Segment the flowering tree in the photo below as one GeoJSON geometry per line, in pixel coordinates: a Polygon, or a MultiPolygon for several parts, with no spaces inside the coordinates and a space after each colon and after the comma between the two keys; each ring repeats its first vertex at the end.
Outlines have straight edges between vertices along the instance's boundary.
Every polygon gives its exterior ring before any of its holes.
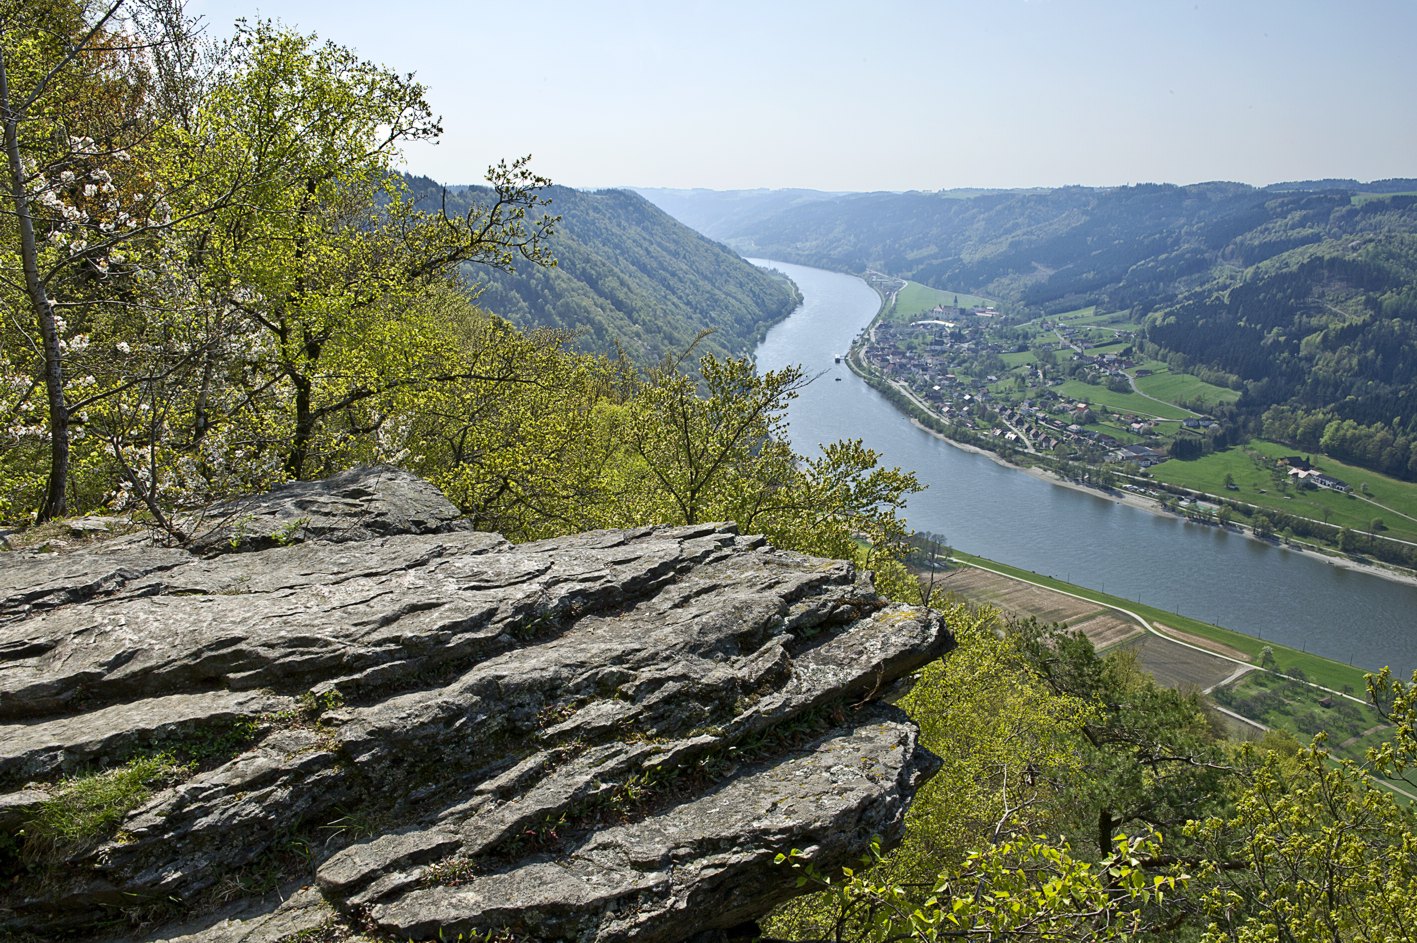
{"type": "Polygon", "coordinates": [[[86,0],[43,0],[0,5],[0,124],[3,128],[7,197],[11,208],[0,253],[0,285],[10,317],[4,327],[0,361],[10,398],[4,402],[8,443],[22,458],[6,462],[6,477],[17,482],[0,501],[22,494],[37,450],[47,451],[48,463],[38,520],[64,515],[69,507],[73,442],[83,435],[87,409],[127,389],[133,379],[120,368],[132,350],[124,335],[142,304],[142,259],[154,236],[173,225],[173,206],[161,183],[165,120],[157,105],[180,98],[166,83],[191,77],[172,69],[167,47],[182,44],[180,7],[165,0],[149,0],[125,10],[125,0],[96,5],[86,0]]]}

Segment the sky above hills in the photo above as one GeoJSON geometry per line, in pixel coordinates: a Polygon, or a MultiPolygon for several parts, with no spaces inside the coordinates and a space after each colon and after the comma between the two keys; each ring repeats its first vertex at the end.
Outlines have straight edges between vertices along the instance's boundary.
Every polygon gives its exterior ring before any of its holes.
{"type": "Polygon", "coordinates": [[[1306,178],[1417,176],[1417,2],[1402,0],[877,0],[871,4],[833,0],[504,0],[498,3],[421,0],[192,0],[188,8],[224,36],[237,17],[274,17],[424,81],[446,130],[439,144],[409,147],[407,169],[449,183],[475,182],[495,159],[532,153],[536,170],[565,185],[734,188],[803,187],[831,190],[888,190],[1234,180],[1258,184],[1306,178]]]}

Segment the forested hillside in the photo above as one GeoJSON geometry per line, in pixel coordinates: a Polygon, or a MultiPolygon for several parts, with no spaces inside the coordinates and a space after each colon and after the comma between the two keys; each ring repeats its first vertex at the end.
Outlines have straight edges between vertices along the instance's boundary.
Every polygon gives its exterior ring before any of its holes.
{"type": "Polygon", "coordinates": [[[1417,354],[1417,213],[1417,182],[1399,180],[1360,184],[1350,181],[1296,182],[1263,189],[1230,183],[993,193],[962,199],[956,194],[857,194],[790,207],[767,218],[746,220],[726,237],[746,253],[852,271],[872,268],[942,288],[980,293],[1003,300],[1022,318],[1092,306],[1128,312],[1142,326],[1152,355],[1243,392],[1232,418],[1251,430],[1400,476],[1417,478],[1417,411],[1411,391],[1417,354]]]}
{"type": "MultiPolygon", "coordinates": [[[[542,191],[559,219],[546,246],[557,262],[554,267],[521,266],[514,271],[473,270],[468,276],[480,287],[479,303],[524,328],[554,328],[571,332],[575,349],[604,354],[626,353],[637,364],[648,365],[685,352],[703,330],[713,331],[696,345],[696,355],[741,356],[748,354],[769,325],[787,315],[801,300],[793,284],[779,275],[756,268],[731,251],[693,231],[630,190],[583,191],[553,186],[542,191]]],[[[446,193],[446,210],[457,215],[490,193],[484,188],[455,187],[446,193]]],[[[420,207],[432,210],[444,204],[442,189],[425,177],[410,180],[420,207]]]]}

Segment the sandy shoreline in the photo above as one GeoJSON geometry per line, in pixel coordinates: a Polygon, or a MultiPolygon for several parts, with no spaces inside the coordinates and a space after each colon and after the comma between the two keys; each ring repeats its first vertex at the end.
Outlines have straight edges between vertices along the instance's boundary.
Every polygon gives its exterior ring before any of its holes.
{"type": "MultiPolygon", "coordinates": [[[[1105,492],[1066,479],[1049,470],[1033,466],[1017,465],[986,449],[954,440],[926,426],[913,417],[907,417],[913,425],[956,448],[986,457],[1002,466],[1031,475],[1054,485],[1068,488],[1161,516],[1176,517],[1172,513],[1164,510],[1159,500],[1128,492],[1105,492]]],[[[1417,574],[1407,571],[1333,555],[1314,549],[1300,550],[1256,537],[1246,529],[1230,527],[1229,533],[1265,543],[1276,548],[1303,554],[1333,566],[1361,572],[1396,582],[1417,586],[1417,574]]]]}

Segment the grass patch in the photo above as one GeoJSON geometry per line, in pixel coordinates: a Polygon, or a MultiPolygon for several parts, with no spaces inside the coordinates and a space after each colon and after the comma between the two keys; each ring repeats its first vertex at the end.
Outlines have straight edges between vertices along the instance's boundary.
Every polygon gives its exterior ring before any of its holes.
{"type": "Polygon", "coordinates": [[[1134,330],[1138,327],[1130,318],[1127,313],[1121,311],[1099,312],[1094,305],[1059,315],[1051,319],[1056,323],[1071,326],[1108,326],[1126,330],[1134,330]]]}
{"type": "MultiPolygon", "coordinates": [[[[1250,442],[1250,447],[1273,459],[1298,453],[1303,454],[1327,473],[1347,482],[1361,495],[1402,514],[1417,519],[1417,483],[1407,482],[1357,466],[1348,464],[1321,453],[1312,453],[1267,440],[1255,439],[1250,442]],[[1361,494],[1364,485],[1368,488],[1366,496],[1361,494]]],[[[1372,510],[1370,516],[1381,516],[1383,511],[1366,502],[1360,502],[1372,510]]],[[[1407,521],[1407,525],[1417,527],[1417,522],[1407,521]]],[[[1388,521],[1390,528],[1395,523],[1388,521]]]]}
{"type": "Polygon", "coordinates": [[[1232,403],[1239,399],[1240,392],[1215,385],[1188,374],[1172,373],[1163,367],[1164,371],[1156,371],[1150,376],[1135,379],[1136,387],[1143,393],[1174,404],[1187,403],[1211,406],[1221,403],[1232,403]]]}
{"type": "Polygon", "coordinates": [[[1389,200],[1395,197],[1408,197],[1417,196],[1417,192],[1407,191],[1406,192],[1386,193],[1354,193],[1351,198],[1353,206],[1361,206],[1367,203],[1380,200],[1389,200]]]}
{"type": "Polygon", "coordinates": [[[1193,414],[1179,407],[1150,400],[1136,393],[1118,393],[1099,385],[1095,386],[1078,380],[1066,380],[1053,390],[1065,400],[1082,401],[1094,407],[1100,407],[1116,412],[1154,418],[1177,420],[1188,418],[1193,414]]]}
{"type": "Polygon", "coordinates": [[[1262,440],[1253,440],[1244,447],[1235,446],[1189,461],[1170,460],[1151,469],[1152,476],[1159,481],[1253,505],[1360,531],[1368,531],[1375,518],[1380,518],[1386,528],[1381,535],[1404,540],[1417,540],[1417,522],[1402,516],[1403,511],[1417,517],[1417,486],[1317,455],[1309,457],[1327,473],[1352,485],[1356,493],[1349,495],[1323,489],[1302,489],[1292,484],[1275,463],[1278,457],[1295,454],[1294,448],[1262,440]],[[1226,475],[1235,483],[1235,490],[1226,489],[1226,475]],[[1365,483],[1369,490],[1367,497],[1358,493],[1365,483]]]}
{"type": "Polygon", "coordinates": [[[1113,340],[1109,332],[1100,335],[1087,352],[1094,355],[1117,354],[1131,346],[1133,342],[1126,340],[1113,340]]]}
{"type": "Polygon", "coordinates": [[[1277,671],[1299,669],[1307,679],[1322,686],[1341,691],[1347,688],[1357,693],[1365,690],[1365,672],[1357,668],[1208,623],[1131,600],[1113,596],[1063,581],[959,551],[954,549],[952,556],[967,563],[976,564],[1042,586],[1067,592],[1083,598],[1135,613],[1152,622],[1158,622],[1178,630],[1225,644],[1246,654],[1256,664],[1263,649],[1269,646],[1275,657],[1277,671]]]}
{"type": "Polygon", "coordinates": [[[900,321],[914,320],[937,306],[974,308],[994,304],[991,300],[982,297],[959,292],[947,291],[933,288],[914,282],[909,282],[897,293],[894,306],[889,313],[890,319],[900,321]]]}
{"type": "Polygon", "coordinates": [[[62,782],[52,796],[41,805],[35,817],[26,827],[28,851],[53,859],[62,859],[111,837],[127,814],[147,801],[156,789],[179,782],[191,769],[166,753],[134,759],[118,768],[87,775],[72,777],[62,782]]]}
{"type": "Polygon", "coordinates": [[[1096,432],[1110,436],[1125,444],[1132,444],[1146,441],[1146,437],[1135,434],[1128,428],[1108,422],[1098,422],[1082,426],[1086,430],[1096,432]]]}

